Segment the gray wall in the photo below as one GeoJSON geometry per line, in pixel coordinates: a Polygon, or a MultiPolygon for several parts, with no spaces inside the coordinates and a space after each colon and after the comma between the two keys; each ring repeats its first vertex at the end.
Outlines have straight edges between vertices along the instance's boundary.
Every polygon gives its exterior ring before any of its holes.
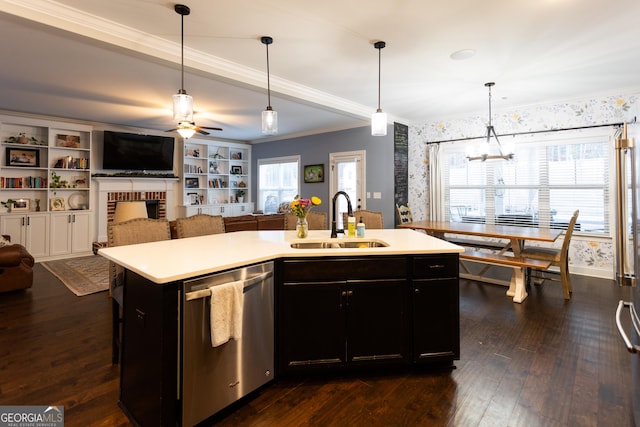
{"type": "Polygon", "coordinates": [[[301,196],[306,198],[315,195],[321,198],[324,203],[314,210],[326,212],[331,222],[331,215],[329,211],[330,199],[333,195],[329,195],[329,153],[362,150],[366,150],[366,181],[365,192],[371,193],[371,198],[366,200],[366,209],[374,211],[382,211],[384,220],[385,228],[394,228],[395,207],[394,202],[394,161],[393,126],[390,125],[386,137],[373,137],[370,133],[370,127],[365,127],[265,143],[253,144],[252,149],[252,200],[257,200],[257,163],[259,159],[296,155],[301,155],[301,165],[325,164],[325,183],[304,183],[301,175],[301,196]],[[382,199],[373,199],[373,192],[381,192],[382,199]]]}

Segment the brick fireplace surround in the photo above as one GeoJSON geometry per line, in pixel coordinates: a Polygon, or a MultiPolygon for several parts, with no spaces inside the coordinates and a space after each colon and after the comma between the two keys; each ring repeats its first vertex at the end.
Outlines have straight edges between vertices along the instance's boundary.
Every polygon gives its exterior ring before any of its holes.
{"type": "Polygon", "coordinates": [[[94,178],[97,183],[96,201],[97,229],[97,242],[107,242],[107,224],[113,220],[116,205],[118,201],[136,201],[141,200],[150,201],[157,201],[158,207],[158,219],[175,219],[175,208],[176,204],[174,188],[177,184],[177,178],[134,178],[100,177],[94,178]]]}

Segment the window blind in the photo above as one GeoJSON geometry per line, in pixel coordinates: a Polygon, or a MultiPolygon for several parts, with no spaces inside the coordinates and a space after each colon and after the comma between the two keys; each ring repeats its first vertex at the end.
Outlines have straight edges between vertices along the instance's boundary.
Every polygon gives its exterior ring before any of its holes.
{"type": "Polygon", "coordinates": [[[511,137],[501,137],[501,144],[510,143],[515,147],[515,157],[511,160],[468,161],[465,154],[469,150],[468,145],[480,143],[474,140],[443,143],[440,150],[443,177],[445,211],[450,221],[489,223],[547,228],[566,228],[575,209],[580,210],[576,231],[609,235],[610,223],[610,199],[614,194],[610,187],[613,128],[598,128],[555,132],[546,134],[519,135],[511,137]]]}

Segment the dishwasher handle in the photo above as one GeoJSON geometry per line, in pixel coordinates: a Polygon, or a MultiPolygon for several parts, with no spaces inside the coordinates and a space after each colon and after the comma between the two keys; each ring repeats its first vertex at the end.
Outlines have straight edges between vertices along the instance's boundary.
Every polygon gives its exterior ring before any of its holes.
{"type": "MultiPolygon", "coordinates": [[[[267,279],[268,278],[273,276],[273,271],[268,271],[263,273],[249,278],[242,281],[243,289],[246,289],[267,279]]],[[[211,292],[209,288],[206,289],[194,291],[185,294],[186,301],[189,301],[206,297],[211,295],[211,292]]]]}
{"type": "Polygon", "coordinates": [[[626,307],[629,308],[631,320],[637,335],[640,335],[640,319],[639,319],[633,303],[620,300],[616,312],[616,323],[618,331],[624,342],[627,349],[630,353],[640,353],[640,346],[634,345],[631,341],[622,327],[621,318],[622,309],[626,307]]]}

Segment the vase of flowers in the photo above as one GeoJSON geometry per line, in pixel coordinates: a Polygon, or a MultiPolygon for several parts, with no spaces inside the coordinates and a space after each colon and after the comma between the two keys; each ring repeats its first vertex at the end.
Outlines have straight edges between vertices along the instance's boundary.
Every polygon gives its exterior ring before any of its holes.
{"type": "Polygon", "coordinates": [[[308,226],[307,215],[313,207],[321,204],[321,199],[316,196],[314,196],[309,199],[301,199],[297,194],[290,205],[292,213],[297,217],[296,232],[298,238],[306,238],[308,235],[308,226]]]}

